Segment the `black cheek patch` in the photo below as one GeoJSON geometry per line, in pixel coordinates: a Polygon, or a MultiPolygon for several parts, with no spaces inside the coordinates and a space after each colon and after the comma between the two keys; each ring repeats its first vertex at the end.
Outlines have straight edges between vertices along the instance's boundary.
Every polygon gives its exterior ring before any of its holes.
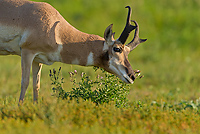
{"type": "Polygon", "coordinates": [[[102,60],[102,64],[103,66],[108,65],[109,57],[108,51],[104,53],[103,53],[101,58],[102,60]]]}
{"type": "Polygon", "coordinates": [[[108,61],[109,60],[109,56],[108,51],[104,53],[103,56],[103,60],[108,61]]]}

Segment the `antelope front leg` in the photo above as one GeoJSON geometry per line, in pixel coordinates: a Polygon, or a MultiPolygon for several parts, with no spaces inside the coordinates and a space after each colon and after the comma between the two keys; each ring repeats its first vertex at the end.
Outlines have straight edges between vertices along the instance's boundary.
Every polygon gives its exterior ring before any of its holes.
{"type": "Polygon", "coordinates": [[[40,85],[40,79],[41,73],[42,65],[43,64],[39,63],[33,61],[32,66],[33,80],[33,98],[34,102],[37,102],[39,93],[40,85]]]}
{"type": "Polygon", "coordinates": [[[24,49],[22,49],[21,54],[21,64],[22,72],[21,87],[21,91],[19,100],[19,104],[23,102],[24,101],[25,93],[28,87],[29,83],[30,71],[33,60],[35,56],[35,54],[33,54],[30,50],[24,49]]]}

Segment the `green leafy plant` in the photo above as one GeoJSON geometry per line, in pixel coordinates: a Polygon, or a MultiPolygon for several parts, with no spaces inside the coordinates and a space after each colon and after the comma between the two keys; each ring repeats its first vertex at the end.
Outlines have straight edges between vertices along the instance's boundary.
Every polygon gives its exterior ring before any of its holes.
{"type": "Polygon", "coordinates": [[[160,107],[164,110],[166,109],[170,109],[174,110],[179,111],[187,109],[198,110],[196,111],[200,112],[200,103],[199,105],[200,98],[196,99],[196,101],[191,100],[191,101],[182,100],[182,101],[178,103],[170,104],[166,102],[162,102],[160,103],[156,101],[152,101],[151,105],[158,106],[156,107],[160,107]]]}
{"type": "Polygon", "coordinates": [[[64,78],[60,78],[61,74],[60,72],[61,70],[61,66],[58,71],[54,70],[56,69],[50,70],[50,74],[49,75],[52,82],[51,85],[53,85],[52,89],[54,94],[55,95],[59,98],[63,98],[63,99],[67,96],[65,91],[62,87],[62,85],[64,82],[64,78]]]}
{"type": "MultiPolygon", "coordinates": [[[[50,69],[50,73],[49,75],[51,79],[53,87],[52,89],[54,93],[58,98],[65,99],[70,99],[70,100],[74,99],[78,101],[80,97],[84,100],[90,100],[98,105],[103,103],[107,103],[111,101],[114,101],[117,107],[126,106],[127,104],[127,96],[129,92],[129,86],[120,80],[120,79],[113,75],[104,71],[105,70],[101,69],[102,75],[97,75],[95,79],[91,79],[86,73],[82,72],[81,75],[81,80],[78,82],[76,78],[79,74],[76,70],[73,72],[69,72],[70,76],[70,81],[72,82],[73,86],[72,91],[67,92],[63,89],[62,85],[63,81],[63,78],[60,78],[60,73],[61,69],[60,67],[58,73],[54,68],[52,72],[50,69]]],[[[97,72],[98,68],[94,66],[94,71],[97,72]]]]}

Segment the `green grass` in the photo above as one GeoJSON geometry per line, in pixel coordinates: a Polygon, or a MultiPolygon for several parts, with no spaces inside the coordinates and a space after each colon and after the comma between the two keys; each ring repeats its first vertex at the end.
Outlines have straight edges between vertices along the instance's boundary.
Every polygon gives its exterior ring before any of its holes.
{"type": "MultiPolygon", "coordinates": [[[[32,76],[30,80],[30,85],[27,91],[24,105],[18,108],[18,99],[20,92],[21,75],[20,62],[20,57],[16,56],[0,56],[0,71],[1,75],[0,80],[0,129],[2,134],[15,133],[76,133],[167,133],[199,133],[200,121],[198,102],[200,95],[200,65],[199,61],[200,43],[200,2],[197,0],[190,1],[186,0],[164,0],[160,1],[152,0],[142,0],[138,1],[128,0],[75,0],[71,1],[67,0],[48,0],[49,3],[55,7],[64,17],[69,22],[78,29],[85,32],[103,36],[104,30],[109,24],[114,23],[113,28],[116,33],[115,38],[119,36],[124,27],[127,11],[124,7],[129,4],[133,9],[132,18],[138,22],[140,26],[140,38],[148,38],[147,42],[140,45],[128,56],[133,69],[139,69],[144,76],[144,78],[136,80],[134,84],[130,86],[129,103],[130,107],[124,108],[116,108],[114,103],[105,104],[97,106],[89,101],[77,103],[72,101],[70,103],[66,100],[59,100],[52,95],[51,86],[51,81],[49,77],[49,69],[62,67],[62,75],[65,79],[63,86],[65,90],[70,91],[72,87],[70,83],[70,75],[67,73],[76,69],[79,73],[83,71],[94,78],[95,75],[91,67],[84,67],[68,65],[60,63],[56,63],[51,66],[43,66],[41,82],[41,89],[40,93],[39,104],[32,104],[32,76]]],[[[131,34],[129,41],[133,38],[131,34]]]]}

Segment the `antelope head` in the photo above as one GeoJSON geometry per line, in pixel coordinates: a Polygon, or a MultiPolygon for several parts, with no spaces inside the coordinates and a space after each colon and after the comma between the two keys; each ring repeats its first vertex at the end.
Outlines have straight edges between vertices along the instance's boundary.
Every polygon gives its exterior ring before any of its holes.
{"type": "Polygon", "coordinates": [[[139,26],[137,22],[132,20],[130,20],[131,14],[131,9],[128,5],[126,8],[128,8],[128,13],[126,25],[122,33],[118,39],[116,41],[114,38],[114,34],[112,31],[112,24],[106,28],[104,35],[105,42],[104,43],[104,50],[103,48],[104,53],[102,57],[103,61],[102,67],[107,71],[114,74],[120,78],[120,79],[126,83],[133,83],[135,78],[135,74],[129,62],[128,58],[128,54],[134,49],[141,43],[146,41],[148,39],[140,39],[139,36],[139,26]],[[125,43],[131,31],[133,31],[135,28],[135,32],[134,37],[130,43],[126,44],[125,43]],[[131,22],[134,22],[135,26],[131,25],[131,22]]]}

